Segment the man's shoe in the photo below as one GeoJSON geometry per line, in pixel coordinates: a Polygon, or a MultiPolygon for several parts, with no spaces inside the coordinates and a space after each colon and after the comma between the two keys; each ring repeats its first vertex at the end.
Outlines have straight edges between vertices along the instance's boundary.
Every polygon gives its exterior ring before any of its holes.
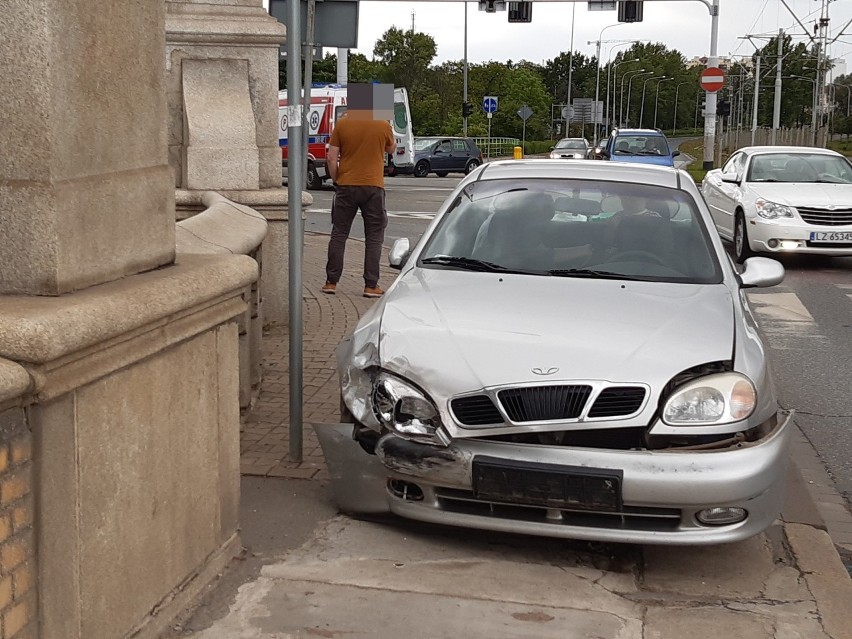
{"type": "Polygon", "coordinates": [[[322,293],[333,295],[336,293],[336,283],[326,282],[321,289],[322,293]]]}
{"type": "Polygon", "coordinates": [[[376,298],[380,297],[385,294],[382,289],[377,286],[373,287],[365,287],[363,295],[368,298],[376,298]]]}

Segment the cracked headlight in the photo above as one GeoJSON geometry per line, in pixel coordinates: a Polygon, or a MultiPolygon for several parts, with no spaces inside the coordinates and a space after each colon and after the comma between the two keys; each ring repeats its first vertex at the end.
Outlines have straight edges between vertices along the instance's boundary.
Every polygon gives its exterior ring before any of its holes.
{"type": "Polygon", "coordinates": [[[441,424],[439,413],[432,402],[425,394],[410,383],[385,371],[378,375],[373,388],[372,401],[374,414],[381,424],[402,437],[434,443],[438,442],[437,431],[441,424]]]}
{"type": "Polygon", "coordinates": [[[662,414],[662,419],[666,424],[675,426],[686,425],[720,425],[741,421],[751,416],[756,404],[756,393],[753,383],[746,376],[736,373],[722,373],[699,378],[692,381],[677,390],[666,402],[662,414]]]}
{"type": "Polygon", "coordinates": [[[793,218],[793,209],[788,206],[768,201],[761,198],[755,202],[756,211],[759,216],[766,219],[789,218],[793,218]]]}

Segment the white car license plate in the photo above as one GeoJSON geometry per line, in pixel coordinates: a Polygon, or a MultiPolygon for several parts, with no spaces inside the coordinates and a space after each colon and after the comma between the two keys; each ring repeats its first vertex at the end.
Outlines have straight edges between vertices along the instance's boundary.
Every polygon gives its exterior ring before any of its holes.
{"type": "Polygon", "coordinates": [[[823,242],[830,242],[847,243],[852,242],[852,231],[842,231],[838,232],[810,232],[810,241],[823,242]]]}

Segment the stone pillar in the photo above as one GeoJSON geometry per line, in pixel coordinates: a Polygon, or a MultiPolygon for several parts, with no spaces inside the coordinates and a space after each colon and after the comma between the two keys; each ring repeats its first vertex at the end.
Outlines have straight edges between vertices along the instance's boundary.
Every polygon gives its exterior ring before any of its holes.
{"type": "Polygon", "coordinates": [[[0,293],[57,295],[171,263],[174,259],[173,180],[167,161],[163,121],[166,105],[162,87],[162,50],[165,13],[162,3],[113,0],[106,6],[101,0],[10,0],[2,4],[0,34],[0,188],[0,293]],[[120,95],[111,88],[121,87],[120,95]]]}
{"type": "MultiPolygon", "coordinates": [[[[178,220],[201,210],[201,196],[205,190],[219,191],[229,199],[257,210],[265,216],[269,224],[261,283],[265,324],[285,324],[287,320],[287,192],[282,187],[281,151],[278,140],[278,72],[279,50],[285,39],[285,28],[263,8],[261,0],[166,0],[166,68],[169,162],[174,170],[178,220]]],[[[309,205],[313,200],[306,192],[302,201],[309,205]]]]}

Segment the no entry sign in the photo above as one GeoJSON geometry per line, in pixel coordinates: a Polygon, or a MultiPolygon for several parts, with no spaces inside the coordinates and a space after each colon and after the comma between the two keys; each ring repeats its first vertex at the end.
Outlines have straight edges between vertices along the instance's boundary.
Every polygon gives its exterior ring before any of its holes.
{"type": "Polygon", "coordinates": [[[701,73],[700,80],[700,87],[706,91],[715,92],[723,88],[725,76],[724,71],[717,67],[708,67],[701,73]]]}

